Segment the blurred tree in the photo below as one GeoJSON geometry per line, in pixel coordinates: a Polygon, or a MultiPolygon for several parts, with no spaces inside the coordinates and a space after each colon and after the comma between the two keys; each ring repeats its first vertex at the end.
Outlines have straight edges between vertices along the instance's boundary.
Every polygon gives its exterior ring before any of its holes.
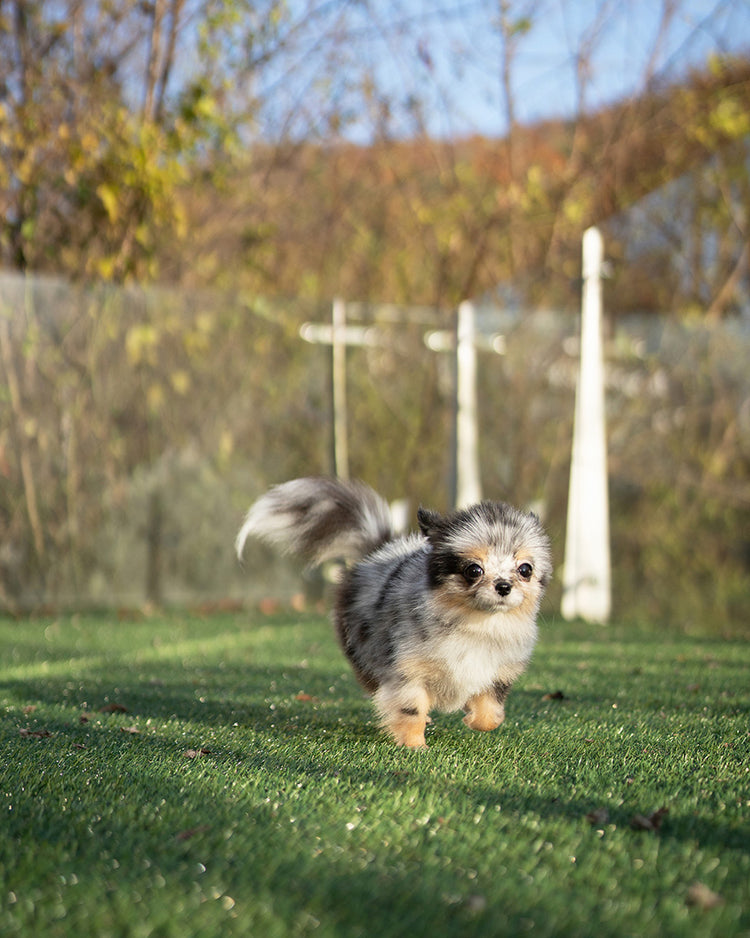
{"type": "Polygon", "coordinates": [[[607,297],[607,309],[614,314],[634,307],[663,310],[711,305],[713,295],[731,309],[727,292],[743,274],[744,193],[748,186],[746,114],[750,112],[750,60],[716,60],[709,68],[673,85],[656,85],[648,94],[564,121],[514,128],[511,139],[438,141],[423,136],[410,140],[385,140],[372,144],[298,142],[252,147],[243,162],[227,171],[232,182],[218,199],[213,178],[192,187],[187,201],[193,249],[189,257],[174,257],[169,266],[180,280],[241,282],[263,292],[323,299],[334,296],[450,307],[465,298],[491,292],[509,283],[526,302],[573,307],[578,304],[581,232],[590,224],[609,221],[608,248],[616,266],[616,286],[607,297]],[[631,267],[638,241],[632,226],[649,196],[654,226],[663,228],[660,254],[690,240],[702,262],[693,266],[693,288],[674,271],[653,253],[653,244],[641,252],[642,274],[631,267]],[[665,187],[682,179],[677,214],[665,187]],[[722,258],[709,265],[711,240],[724,245],[722,258]],[[650,279],[648,270],[656,264],[664,276],[650,279]],[[694,206],[691,224],[683,225],[689,204],[694,206]]]}
{"type": "MultiPolygon", "coordinates": [[[[512,281],[532,302],[567,303],[575,301],[580,234],[587,225],[617,215],[672,179],[733,149],[747,136],[748,61],[715,58],[710,69],[690,74],[663,67],[665,37],[688,8],[688,0],[666,0],[656,7],[632,57],[639,71],[631,96],[604,106],[596,96],[601,54],[621,13],[610,0],[597,0],[583,19],[573,2],[559,7],[568,32],[573,101],[570,118],[525,125],[521,74],[551,8],[544,0],[487,0],[470,14],[415,1],[407,12],[397,2],[348,4],[345,0],[227,0],[159,0],[136,4],[112,4],[94,0],[7,0],[0,4],[0,263],[19,269],[50,270],[114,280],[166,278],[191,283],[240,282],[255,289],[320,298],[334,295],[447,305],[512,281]],[[435,113],[456,105],[449,83],[472,65],[473,50],[460,31],[468,22],[484,26],[502,138],[431,139],[435,113]]],[[[731,307],[734,288],[746,269],[746,253],[725,239],[712,290],[700,289],[713,314],[731,307]]],[[[723,194],[742,186],[739,159],[721,156],[725,175],[714,183],[723,194]]],[[[713,225],[740,222],[735,198],[713,225]]],[[[695,210],[696,224],[709,225],[710,212],[695,210]]]]}
{"type": "Polygon", "coordinates": [[[240,126],[248,126],[258,108],[253,86],[259,69],[268,67],[280,50],[289,50],[301,26],[316,12],[313,0],[296,6],[293,17],[285,0],[232,0],[218,5],[210,0],[158,0],[132,4],[82,0],[6,0],[0,4],[0,262],[15,269],[48,270],[114,280],[155,277],[162,242],[181,239],[185,232],[180,190],[194,164],[210,171],[212,151],[230,149],[240,126]]]}

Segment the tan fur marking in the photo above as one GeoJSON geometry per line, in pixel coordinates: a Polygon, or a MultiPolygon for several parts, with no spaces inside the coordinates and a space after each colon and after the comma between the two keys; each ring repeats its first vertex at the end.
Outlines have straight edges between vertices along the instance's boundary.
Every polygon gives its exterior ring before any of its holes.
{"type": "Polygon", "coordinates": [[[448,611],[464,612],[468,610],[471,611],[473,606],[464,589],[458,589],[445,585],[439,597],[436,597],[436,605],[440,605],[448,611]]]}
{"type": "Polygon", "coordinates": [[[488,564],[489,551],[478,546],[470,552],[465,552],[462,556],[466,563],[473,562],[478,562],[484,570],[488,564]]]}
{"type": "Polygon", "coordinates": [[[400,657],[396,662],[399,673],[411,684],[424,688],[431,688],[446,680],[446,672],[439,662],[414,655],[400,657]]]}
{"type": "Polygon", "coordinates": [[[539,601],[539,588],[528,589],[528,585],[524,591],[524,596],[522,601],[514,611],[527,619],[534,619],[539,601]]]}
{"type": "Polygon", "coordinates": [[[491,731],[498,727],[505,719],[504,705],[498,702],[493,693],[487,692],[470,697],[463,708],[466,712],[463,722],[472,729],[480,731],[491,731]]]}

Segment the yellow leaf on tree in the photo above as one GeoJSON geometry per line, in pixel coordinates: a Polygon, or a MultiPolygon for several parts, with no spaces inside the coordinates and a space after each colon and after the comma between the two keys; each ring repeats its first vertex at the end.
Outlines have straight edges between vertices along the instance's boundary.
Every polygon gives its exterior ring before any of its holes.
{"type": "Polygon", "coordinates": [[[159,334],[156,328],[149,324],[135,325],[128,330],[125,341],[127,358],[131,365],[136,365],[145,359],[151,363],[155,363],[155,350],[159,340],[159,334]]]}
{"type": "Polygon", "coordinates": [[[191,383],[190,374],[186,371],[181,369],[171,373],[170,380],[173,388],[179,395],[183,396],[187,394],[190,389],[191,383]]]}
{"type": "Polygon", "coordinates": [[[97,188],[97,194],[104,207],[110,221],[115,223],[119,214],[119,206],[117,193],[112,186],[106,183],[102,183],[97,188]]]}
{"type": "Polygon", "coordinates": [[[158,383],[154,382],[148,387],[147,394],[147,401],[150,412],[158,412],[163,406],[165,399],[165,395],[163,387],[158,383]]]}

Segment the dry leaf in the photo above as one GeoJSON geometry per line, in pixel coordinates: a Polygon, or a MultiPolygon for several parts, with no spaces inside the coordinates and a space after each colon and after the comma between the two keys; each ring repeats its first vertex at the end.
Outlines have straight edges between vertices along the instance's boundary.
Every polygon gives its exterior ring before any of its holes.
{"type": "Polygon", "coordinates": [[[24,715],[28,715],[32,713],[37,709],[36,705],[28,705],[23,707],[22,711],[24,715]]]}
{"type": "Polygon", "coordinates": [[[189,749],[185,751],[184,756],[190,759],[194,759],[200,756],[210,755],[210,750],[205,748],[197,749],[189,749]]]}
{"type": "Polygon", "coordinates": [[[100,708],[100,712],[105,713],[127,713],[128,709],[124,706],[118,703],[110,703],[105,705],[100,708]]]}
{"type": "Polygon", "coordinates": [[[686,899],[687,904],[704,910],[709,910],[723,904],[724,900],[722,896],[712,890],[703,883],[696,881],[689,888],[686,899]]]}
{"type": "Polygon", "coordinates": [[[194,836],[198,834],[204,833],[210,830],[210,825],[200,825],[200,826],[184,830],[176,835],[176,839],[179,841],[185,841],[190,839],[194,836]]]}
{"type": "Polygon", "coordinates": [[[639,814],[636,814],[631,818],[630,825],[633,830],[654,830],[653,825],[649,818],[639,814]]]}
{"type": "Polygon", "coordinates": [[[543,696],[541,700],[563,700],[567,699],[565,695],[561,690],[556,690],[558,691],[548,693],[543,696]]]}
{"type": "Polygon", "coordinates": [[[26,738],[47,738],[52,736],[52,733],[46,729],[32,730],[28,728],[21,728],[19,731],[21,737],[26,738]]]}
{"type": "Polygon", "coordinates": [[[122,727],[120,728],[122,732],[130,734],[138,734],[141,732],[136,725],[132,725],[127,727],[122,727]]]}
{"type": "Polygon", "coordinates": [[[595,827],[602,827],[608,822],[609,818],[608,810],[604,807],[600,807],[586,814],[586,820],[595,827]]]}
{"type": "Polygon", "coordinates": [[[656,832],[660,829],[663,818],[668,812],[668,808],[664,807],[647,816],[636,814],[631,818],[630,825],[632,829],[637,830],[652,831],[656,832]]]}
{"type": "Polygon", "coordinates": [[[487,905],[487,900],[484,895],[476,894],[468,897],[466,901],[466,906],[469,911],[473,913],[483,912],[487,905]]]}
{"type": "Polygon", "coordinates": [[[319,700],[314,696],[304,692],[300,692],[295,696],[295,700],[309,702],[319,700]]]}

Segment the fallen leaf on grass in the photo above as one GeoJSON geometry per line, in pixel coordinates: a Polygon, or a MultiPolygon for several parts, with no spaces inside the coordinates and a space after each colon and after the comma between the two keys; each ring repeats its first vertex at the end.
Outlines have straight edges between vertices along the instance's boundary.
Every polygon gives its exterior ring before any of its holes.
{"type": "Polygon", "coordinates": [[[487,905],[487,900],[484,895],[476,894],[468,897],[466,901],[466,906],[469,912],[474,913],[483,912],[487,905]]]}
{"type": "Polygon", "coordinates": [[[556,690],[558,691],[548,693],[542,696],[542,700],[563,700],[567,699],[565,695],[561,690],[556,690]]]}
{"type": "Polygon", "coordinates": [[[100,708],[100,712],[105,713],[127,713],[128,709],[124,706],[118,703],[110,703],[105,705],[100,708]]]}
{"type": "Polygon", "coordinates": [[[120,728],[122,732],[130,734],[138,734],[141,732],[136,725],[132,725],[127,727],[122,727],[120,728]]]}
{"type": "Polygon", "coordinates": [[[194,759],[200,756],[210,755],[210,750],[205,748],[200,749],[189,749],[185,751],[184,756],[190,759],[194,759]]]}
{"type": "Polygon", "coordinates": [[[24,715],[28,715],[32,713],[37,709],[36,705],[28,705],[23,707],[22,711],[24,715]]]}
{"type": "Polygon", "coordinates": [[[296,700],[306,702],[317,701],[319,698],[304,692],[299,692],[295,697],[296,700]]]}
{"type": "Polygon", "coordinates": [[[701,882],[696,881],[689,888],[686,899],[686,904],[705,910],[709,910],[717,907],[723,904],[724,900],[721,895],[713,891],[707,886],[701,882]]]}
{"type": "Polygon", "coordinates": [[[19,731],[21,738],[47,738],[52,736],[52,733],[46,729],[32,730],[28,728],[21,728],[19,731]]]}
{"type": "Polygon", "coordinates": [[[652,831],[656,832],[660,829],[663,818],[668,812],[669,808],[663,807],[648,816],[637,814],[632,817],[630,823],[631,828],[635,830],[652,831]]]}
{"type": "Polygon", "coordinates": [[[608,822],[609,818],[608,810],[604,807],[600,807],[586,814],[586,819],[593,827],[603,827],[608,822]]]}
{"type": "Polygon", "coordinates": [[[204,833],[210,830],[210,825],[202,825],[184,830],[176,835],[176,839],[179,841],[186,841],[199,834],[204,833]]]}

